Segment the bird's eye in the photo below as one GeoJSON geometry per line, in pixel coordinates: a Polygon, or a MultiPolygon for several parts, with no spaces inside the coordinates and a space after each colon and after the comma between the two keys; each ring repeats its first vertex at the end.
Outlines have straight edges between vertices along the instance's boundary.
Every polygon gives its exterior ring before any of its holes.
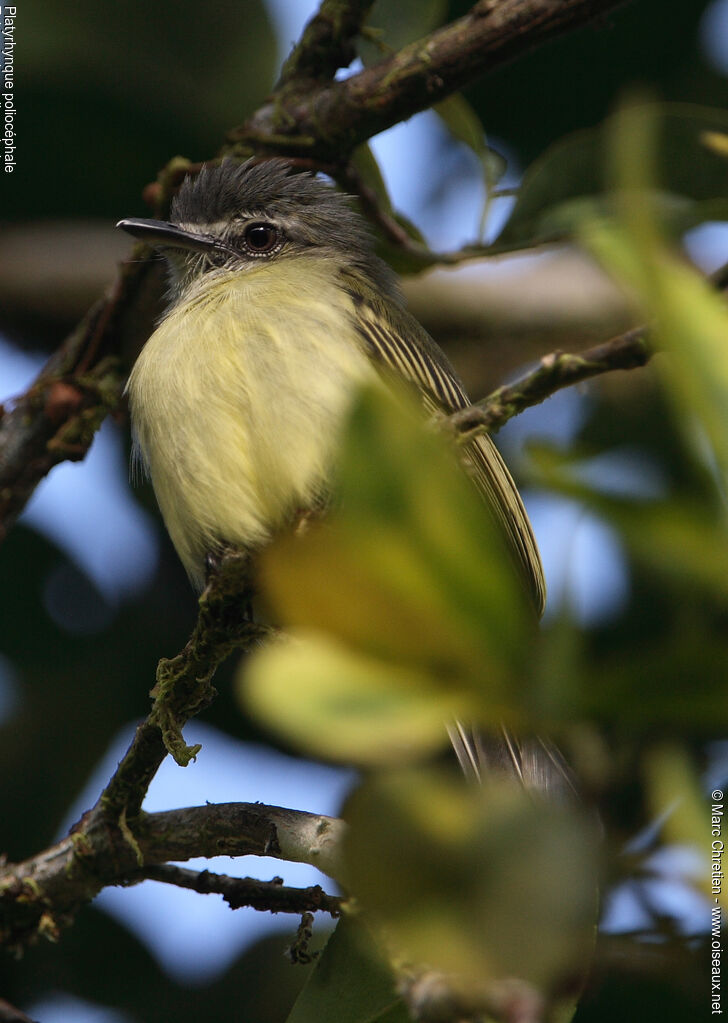
{"type": "Polygon", "coordinates": [[[277,228],[273,224],[265,223],[255,223],[250,225],[245,229],[243,237],[246,246],[252,254],[265,254],[270,252],[278,245],[279,239],[279,233],[277,228]]]}

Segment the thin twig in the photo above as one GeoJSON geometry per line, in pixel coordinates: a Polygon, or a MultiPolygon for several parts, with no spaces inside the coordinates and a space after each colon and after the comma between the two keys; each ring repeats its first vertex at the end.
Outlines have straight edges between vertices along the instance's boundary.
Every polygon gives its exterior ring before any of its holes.
{"type": "MultiPolygon", "coordinates": [[[[328,894],[318,885],[303,889],[285,886],[280,878],[267,882],[248,877],[242,878],[214,873],[206,870],[197,871],[168,864],[147,867],[139,872],[139,878],[153,880],[192,890],[202,894],[221,894],[232,909],[247,907],[262,911],[294,913],[325,911],[335,918],[340,914],[343,897],[328,894]]],[[[131,875],[130,880],[137,881],[137,875],[131,875]]]]}
{"type": "MultiPolygon", "coordinates": [[[[501,386],[483,399],[451,415],[446,423],[456,433],[459,442],[464,443],[480,434],[494,434],[512,418],[528,408],[541,403],[558,391],[607,372],[634,369],[646,365],[654,354],[648,343],[648,325],[641,325],[579,353],[554,352],[542,357],[537,367],[511,384],[501,386]]],[[[717,290],[725,293],[728,289],[728,262],[712,273],[708,279],[717,290]]]]}
{"type": "Polygon", "coordinates": [[[647,329],[643,326],[631,330],[608,341],[576,354],[555,352],[543,357],[536,368],[513,383],[501,386],[484,399],[449,416],[447,422],[463,443],[480,434],[494,434],[509,420],[527,408],[539,404],[559,390],[579,383],[598,375],[620,369],[631,369],[646,365],[652,354],[646,341],[647,329]]]}
{"type": "Polygon", "coordinates": [[[190,638],[182,652],[173,658],[160,661],[157,671],[157,682],[152,692],[155,702],[147,719],[138,726],[134,739],[92,812],[98,815],[115,819],[122,813],[132,818],[138,814],[150,783],[167,753],[171,752],[180,766],[185,766],[199,753],[199,747],[187,747],[180,732],[185,723],[208,705],[215,696],[212,679],[217,668],[233,650],[249,650],[270,633],[271,629],[246,617],[244,610],[250,598],[249,559],[244,555],[229,551],[220,561],[200,599],[198,618],[190,638]]]}

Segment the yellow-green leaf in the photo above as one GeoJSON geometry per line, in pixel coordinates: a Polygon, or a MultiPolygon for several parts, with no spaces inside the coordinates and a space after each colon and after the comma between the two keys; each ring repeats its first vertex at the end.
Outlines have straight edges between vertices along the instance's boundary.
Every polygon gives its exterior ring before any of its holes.
{"type": "Polygon", "coordinates": [[[260,720],[301,749],[324,758],[370,767],[405,762],[431,753],[447,744],[446,722],[459,713],[466,713],[470,702],[462,693],[433,688],[427,676],[406,667],[369,658],[322,634],[298,632],[261,648],[251,657],[238,678],[239,693],[247,708],[260,720]]]}
{"type": "Polygon", "coordinates": [[[646,319],[653,322],[656,342],[670,357],[657,363],[680,415],[690,431],[695,421],[701,423],[724,476],[728,480],[728,312],[723,301],[703,278],[667,248],[649,196],[654,184],[657,123],[648,107],[626,108],[613,123],[614,176],[617,188],[615,203],[616,220],[592,222],[581,232],[584,243],[637,300],[646,319]]]}
{"type": "Polygon", "coordinates": [[[500,708],[508,681],[526,656],[531,624],[521,584],[490,515],[446,440],[424,425],[421,415],[377,387],[364,391],[351,416],[340,459],[338,506],[325,524],[312,528],[303,537],[288,537],[273,545],[262,560],[262,585],[282,623],[327,631],[363,653],[422,671],[446,690],[468,684],[481,689],[493,712],[500,708]]]}
{"type": "Polygon", "coordinates": [[[344,916],[338,923],[288,1018],[286,1023],[406,1023],[410,1018],[396,992],[394,973],[359,917],[344,916]]]}

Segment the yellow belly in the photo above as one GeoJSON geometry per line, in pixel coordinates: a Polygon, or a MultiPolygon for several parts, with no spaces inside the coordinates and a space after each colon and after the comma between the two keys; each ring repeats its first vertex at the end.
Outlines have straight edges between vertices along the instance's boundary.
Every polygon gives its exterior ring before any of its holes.
{"type": "Polygon", "coordinates": [[[175,305],[146,344],[132,371],[128,387],[135,440],[150,474],[164,521],[187,572],[197,586],[203,585],[205,554],[221,542],[252,548],[259,546],[297,510],[312,507],[326,485],[340,422],[357,384],[374,376],[374,369],[361,348],[353,324],[350,298],[336,283],[333,269],[327,262],[287,260],[228,278],[199,291],[192,301],[175,305]]]}

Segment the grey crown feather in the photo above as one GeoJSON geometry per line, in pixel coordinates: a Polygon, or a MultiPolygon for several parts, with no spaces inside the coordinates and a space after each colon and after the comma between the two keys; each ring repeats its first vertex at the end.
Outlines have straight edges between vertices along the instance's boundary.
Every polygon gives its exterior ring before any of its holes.
{"type": "Polygon", "coordinates": [[[171,221],[191,228],[254,217],[281,220],[298,248],[312,246],[343,256],[352,270],[365,276],[381,294],[401,304],[402,300],[397,279],[387,264],[374,253],[372,236],[365,220],[350,206],[350,198],[311,172],[297,170],[283,160],[272,159],[261,162],[250,160],[240,164],[226,158],[216,167],[203,167],[198,176],[186,178],[172,203],[171,221]]]}

